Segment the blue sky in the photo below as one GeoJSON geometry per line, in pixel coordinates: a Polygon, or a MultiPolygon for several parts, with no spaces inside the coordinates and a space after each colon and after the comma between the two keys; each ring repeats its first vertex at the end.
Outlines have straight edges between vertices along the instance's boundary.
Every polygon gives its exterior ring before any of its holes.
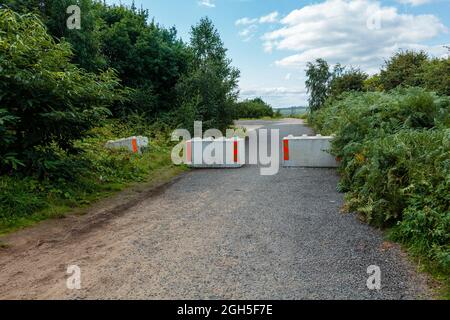
{"type": "MultiPolygon", "coordinates": [[[[361,68],[370,73],[377,72],[385,59],[398,49],[422,49],[435,56],[443,56],[448,52],[442,45],[450,45],[450,0],[351,0],[304,1],[298,0],[135,0],[136,6],[148,9],[157,22],[167,27],[175,26],[183,39],[188,41],[190,28],[203,16],[210,16],[219,31],[234,65],[241,70],[240,89],[242,98],[251,98],[259,95],[275,107],[285,107],[307,104],[307,96],[304,84],[305,80],[304,70],[306,62],[321,57],[333,64],[339,62],[361,68]]],[[[111,3],[131,4],[132,0],[106,0],[111,3]]]]}

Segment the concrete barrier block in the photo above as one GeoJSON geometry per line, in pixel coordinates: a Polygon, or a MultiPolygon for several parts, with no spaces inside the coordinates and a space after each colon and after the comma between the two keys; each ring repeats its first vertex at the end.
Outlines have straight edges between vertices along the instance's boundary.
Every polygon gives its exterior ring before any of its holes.
{"type": "Polygon", "coordinates": [[[130,137],[117,140],[112,140],[108,141],[105,145],[106,148],[113,149],[127,149],[131,152],[136,153],[142,153],[143,150],[149,146],[149,141],[147,137],[139,136],[132,136],[134,137],[130,137]]]}
{"type": "Polygon", "coordinates": [[[186,141],[186,162],[190,167],[197,168],[238,168],[243,166],[245,162],[245,140],[237,137],[228,139],[224,138],[216,138],[218,139],[208,138],[203,139],[197,138],[186,141]]]}
{"type": "Polygon", "coordinates": [[[320,136],[322,135],[310,136],[304,135],[299,137],[295,137],[291,135],[283,139],[283,167],[321,167],[334,168],[339,166],[334,156],[329,153],[331,146],[331,142],[334,137],[330,136],[320,136]]]}

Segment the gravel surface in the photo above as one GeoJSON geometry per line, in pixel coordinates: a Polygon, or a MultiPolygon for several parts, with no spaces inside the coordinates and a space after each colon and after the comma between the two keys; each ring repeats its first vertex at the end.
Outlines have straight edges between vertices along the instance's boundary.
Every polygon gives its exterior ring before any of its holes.
{"type": "MultiPolygon", "coordinates": [[[[79,228],[70,232],[58,230],[60,238],[36,243],[28,241],[28,246],[20,249],[12,247],[0,253],[0,298],[52,298],[211,299],[413,299],[430,297],[426,276],[416,273],[398,246],[384,241],[382,233],[358,221],[355,216],[339,213],[344,197],[335,190],[339,177],[334,169],[282,168],[276,176],[260,176],[258,166],[246,166],[240,169],[203,169],[189,172],[157,194],[150,195],[131,208],[84,232],[79,228]],[[82,274],[82,290],[68,290],[65,286],[67,265],[79,264],[82,274]],[[371,265],[379,265],[382,273],[382,290],[370,291],[366,285],[367,267],[371,265]]],[[[310,129],[293,121],[266,122],[246,121],[243,125],[262,125],[280,129],[281,135],[311,133],[310,129]]]]}

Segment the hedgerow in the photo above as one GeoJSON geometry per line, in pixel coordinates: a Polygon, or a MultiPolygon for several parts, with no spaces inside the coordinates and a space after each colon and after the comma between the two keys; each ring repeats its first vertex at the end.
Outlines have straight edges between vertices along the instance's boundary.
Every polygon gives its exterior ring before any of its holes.
{"type": "Polygon", "coordinates": [[[338,100],[328,101],[324,107],[310,116],[310,121],[316,129],[324,134],[332,134],[337,135],[332,145],[332,153],[342,160],[339,168],[342,178],[339,184],[339,190],[346,192],[346,209],[352,212],[356,212],[366,221],[379,227],[393,227],[393,237],[412,247],[417,253],[424,254],[437,263],[445,270],[449,270],[450,260],[450,98],[434,94],[420,88],[396,89],[388,93],[375,92],[363,93],[347,93],[338,100]]]}

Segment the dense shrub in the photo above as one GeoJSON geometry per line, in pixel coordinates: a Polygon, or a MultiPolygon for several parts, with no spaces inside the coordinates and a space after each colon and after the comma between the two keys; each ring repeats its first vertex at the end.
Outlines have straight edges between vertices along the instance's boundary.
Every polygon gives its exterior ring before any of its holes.
{"type": "Polygon", "coordinates": [[[113,67],[123,86],[130,89],[125,91],[127,97],[126,101],[117,101],[109,106],[113,117],[124,119],[135,113],[145,116],[148,121],[155,122],[169,121],[168,125],[188,127],[194,123],[186,120],[201,120],[207,128],[225,128],[232,123],[234,104],[237,97],[237,81],[239,74],[238,70],[232,67],[220,37],[211,20],[205,18],[196,26],[192,28],[190,45],[180,39],[175,28],[166,28],[158,24],[150,16],[148,10],[137,9],[133,2],[131,6],[108,4],[104,1],[88,0],[77,0],[81,10],[81,30],[71,30],[66,27],[68,16],[65,9],[74,1],[66,0],[5,0],[5,5],[18,12],[33,12],[42,20],[51,36],[58,41],[62,39],[71,44],[74,53],[70,58],[71,62],[86,70],[98,73],[113,67]]]}
{"type": "Polygon", "coordinates": [[[358,91],[362,91],[366,88],[364,87],[365,81],[368,77],[368,75],[359,69],[355,68],[351,68],[347,70],[344,68],[342,68],[342,72],[335,72],[329,84],[329,91],[328,95],[332,98],[336,98],[340,96],[344,92],[358,91]]]}
{"type": "Polygon", "coordinates": [[[339,101],[330,101],[321,109],[310,116],[310,121],[321,133],[337,135],[332,146],[332,152],[341,159],[340,171],[343,176],[338,188],[347,192],[346,203],[348,210],[357,212],[367,221],[378,226],[395,226],[396,237],[439,262],[441,266],[448,266],[449,252],[450,183],[450,98],[435,95],[420,88],[396,89],[389,93],[376,92],[344,94],[339,101]]]}
{"type": "Polygon", "coordinates": [[[236,114],[235,118],[253,118],[272,117],[274,116],[274,112],[271,106],[265,102],[260,98],[256,98],[254,99],[250,99],[239,102],[236,106],[236,114]]]}
{"type": "Polygon", "coordinates": [[[5,9],[0,9],[0,106],[0,132],[5,134],[0,140],[0,170],[9,170],[22,166],[29,169],[35,166],[46,167],[42,163],[43,158],[50,159],[57,154],[51,151],[59,148],[70,152],[74,151],[73,141],[80,138],[103,117],[108,114],[108,107],[112,102],[121,98],[121,93],[118,81],[113,71],[109,70],[96,75],[85,71],[70,63],[72,52],[69,44],[65,42],[57,43],[48,35],[44,26],[35,15],[21,15],[5,9]]]}
{"type": "Polygon", "coordinates": [[[385,62],[384,66],[380,73],[380,79],[385,90],[391,90],[401,85],[404,86],[419,86],[423,84],[423,80],[420,76],[419,73],[421,66],[429,59],[426,53],[422,51],[417,52],[415,51],[398,51],[395,55],[385,62]]]}
{"type": "Polygon", "coordinates": [[[404,87],[419,86],[442,95],[450,95],[450,57],[435,58],[431,58],[423,51],[407,51],[398,52],[386,62],[379,75],[374,75],[368,85],[368,89],[375,89],[380,87],[384,90],[389,90],[394,89],[400,86],[404,87]]]}

